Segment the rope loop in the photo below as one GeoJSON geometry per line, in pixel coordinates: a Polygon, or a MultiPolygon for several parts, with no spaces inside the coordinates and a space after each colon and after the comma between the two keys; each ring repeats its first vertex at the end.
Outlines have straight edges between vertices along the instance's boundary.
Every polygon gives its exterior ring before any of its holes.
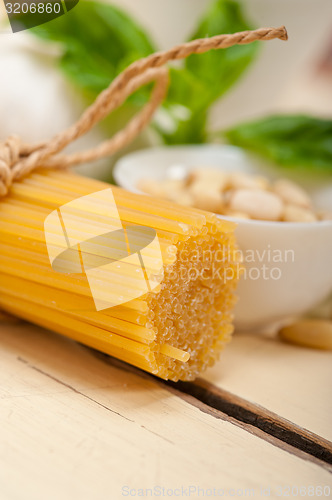
{"type": "Polygon", "coordinates": [[[216,36],[208,38],[199,39],[179,45],[167,51],[155,53],[134,62],[112,81],[109,87],[99,94],[93,104],[86,109],[76,123],[71,126],[46,142],[32,145],[23,144],[18,136],[8,137],[4,142],[0,143],[0,198],[7,194],[13,182],[20,179],[37,168],[65,168],[99,159],[110,155],[121,149],[135,138],[149,122],[166,95],[168,86],[168,70],[164,67],[169,61],[183,59],[192,54],[200,54],[212,50],[250,43],[257,40],[270,40],[278,38],[282,40],[287,40],[287,32],[284,26],[277,28],[263,28],[256,30],[216,36]],[[125,127],[108,140],[89,150],[69,155],[63,155],[59,154],[65,147],[86,133],[100,121],[117,108],[134,92],[142,86],[154,81],[155,83],[150,99],[125,127]]]}

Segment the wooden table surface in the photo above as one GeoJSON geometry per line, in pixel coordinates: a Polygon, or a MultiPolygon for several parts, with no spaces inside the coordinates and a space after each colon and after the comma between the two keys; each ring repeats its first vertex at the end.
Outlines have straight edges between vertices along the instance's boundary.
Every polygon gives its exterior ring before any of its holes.
{"type": "Polygon", "coordinates": [[[332,379],[332,353],[311,350],[280,343],[272,339],[251,335],[237,334],[217,365],[194,383],[168,384],[53,333],[23,322],[11,323],[1,322],[0,330],[0,500],[95,500],[131,498],[238,498],[295,498],[330,498],[332,490],[331,441],[332,379]]]}

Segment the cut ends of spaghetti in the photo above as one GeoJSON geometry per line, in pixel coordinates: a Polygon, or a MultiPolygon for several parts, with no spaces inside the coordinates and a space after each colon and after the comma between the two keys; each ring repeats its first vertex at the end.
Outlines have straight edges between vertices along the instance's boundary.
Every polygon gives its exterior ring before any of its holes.
{"type": "Polygon", "coordinates": [[[216,226],[211,225],[214,235],[209,231],[206,225],[202,227],[197,236],[192,236],[176,245],[176,261],[164,269],[164,276],[159,293],[152,293],[147,296],[149,325],[156,333],[155,341],[151,343],[151,372],[165,379],[178,380],[193,380],[198,374],[214,364],[224,346],[230,341],[233,330],[232,312],[235,302],[235,288],[241,268],[236,258],[237,254],[232,232],[224,232],[223,223],[219,222],[216,226]]]}

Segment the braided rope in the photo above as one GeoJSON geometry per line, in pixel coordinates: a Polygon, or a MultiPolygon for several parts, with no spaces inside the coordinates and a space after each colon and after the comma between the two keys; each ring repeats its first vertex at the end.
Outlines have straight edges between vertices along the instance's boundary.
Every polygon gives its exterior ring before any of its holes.
{"type": "Polygon", "coordinates": [[[277,28],[264,28],[256,30],[216,36],[210,38],[198,39],[177,46],[167,51],[154,53],[133,63],[114,79],[108,88],[101,92],[92,105],[86,109],[77,122],[48,141],[43,143],[32,145],[25,144],[16,136],[10,137],[0,145],[0,197],[6,195],[12,183],[31,172],[37,167],[50,168],[65,168],[109,156],[120,149],[133,140],[150,121],[155,111],[166,95],[168,84],[168,70],[162,67],[169,61],[183,59],[192,54],[201,54],[208,51],[251,43],[257,40],[265,41],[275,39],[287,40],[287,32],[284,26],[277,28]],[[58,155],[62,150],[71,143],[86,133],[96,124],[119,106],[137,89],[152,81],[156,82],[149,101],[142,109],[125,127],[110,139],[89,150],[69,155],[58,155]]]}

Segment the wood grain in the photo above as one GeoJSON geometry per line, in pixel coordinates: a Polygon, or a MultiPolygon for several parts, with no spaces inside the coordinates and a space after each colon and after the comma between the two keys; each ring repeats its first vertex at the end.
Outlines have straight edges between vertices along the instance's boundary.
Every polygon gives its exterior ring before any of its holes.
{"type": "Polygon", "coordinates": [[[0,486],[1,500],[57,500],[123,498],[124,486],[135,488],[151,488],[158,486],[169,488],[194,486],[202,488],[239,489],[252,488],[258,497],[261,487],[270,488],[270,498],[277,498],[277,487],[285,485],[330,485],[331,476],[322,468],[279,449],[227,421],[213,417],[173,394],[154,381],[110,365],[95,356],[93,352],[64,338],[30,325],[0,324],[0,419],[0,486]]]}
{"type": "Polygon", "coordinates": [[[245,429],[257,435],[262,436],[259,430],[265,434],[264,438],[268,439],[266,435],[271,436],[276,439],[269,439],[270,442],[288,451],[296,454],[302,458],[311,459],[298,452],[298,450],[329,465],[326,469],[332,471],[332,443],[311,432],[304,429],[283,418],[278,415],[267,410],[256,403],[252,403],[231,393],[213,385],[203,379],[196,379],[193,383],[180,382],[177,384],[172,383],[173,387],[177,386],[177,390],[192,396],[209,407],[220,411],[233,418],[238,424],[243,423],[245,429]]]}
{"type": "Polygon", "coordinates": [[[282,449],[303,459],[311,461],[332,472],[332,443],[313,433],[304,429],[259,405],[248,401],[218,387],[201,378],[197,378],[192,382],[176,382],[162,380],[133,366],[127,364],[117,359],[94,350],[94,354],[112,366],[127,370],[141,377],[154,380],[159,385],[163,386],[177,396],[215,418],[226,420],[282,449]]]}
{"type": "Polygon", "coordinates": [[[307,430],[320,436],[328,441],[332,441],[332,427],[331,423],[332,407],[332,352],[315,350],[283,343],[277,339],[251,334],[235,334],[232,342],[221,355],[220,362],[206,372],[202,378],[216,386],[250,402],[254,403],[307,430]]]}

